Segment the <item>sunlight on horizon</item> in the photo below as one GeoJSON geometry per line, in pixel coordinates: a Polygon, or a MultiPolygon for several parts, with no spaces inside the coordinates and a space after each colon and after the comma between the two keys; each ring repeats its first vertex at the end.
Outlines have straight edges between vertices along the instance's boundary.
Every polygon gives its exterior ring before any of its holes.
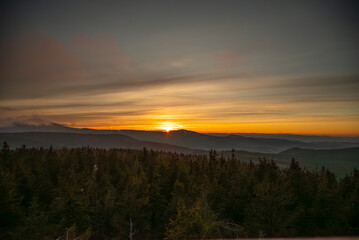
{"type": "Polygon", "coordinates": [[[170,122],[163,122],[159,124],[156,128],[163,131],[166,131],[167,133],[174,130],[178,130],[178,129],[182,128],[182,126],[178,124],[170,122]]]}

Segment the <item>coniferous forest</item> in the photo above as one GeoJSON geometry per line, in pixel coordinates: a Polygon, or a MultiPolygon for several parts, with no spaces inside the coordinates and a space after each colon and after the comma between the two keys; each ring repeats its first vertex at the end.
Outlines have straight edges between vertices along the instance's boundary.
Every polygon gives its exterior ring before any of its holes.
{"type": "Polygon", "coordinates": [[[108,150],[89,148],[65,149],[39,149],[22,147],[12,151],[5,142],[0,155],[0,239],[192,239],[217,238],[351,235],[359,235],[359,173],[356,169],[342,179],[337,179],[335,175],[325,168],[312,171],[305,170],[293,159],[289,168],[281,169],[273,161],[261,159],[258,164],[243,162],[233,154],[230,158],[221,157],[215,151],[211,151],[208,156],[157,152],[149,150],[126,150],[114,149],[108,150]]]}

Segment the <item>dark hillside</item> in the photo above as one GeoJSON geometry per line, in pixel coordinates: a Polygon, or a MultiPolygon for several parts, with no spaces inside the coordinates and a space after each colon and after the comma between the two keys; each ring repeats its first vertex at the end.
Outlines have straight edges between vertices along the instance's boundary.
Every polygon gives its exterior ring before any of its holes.
{"type": "Polygon", "coordinates": [[[355,169],[341,180],[337,180],[334,174],[325,168],[315,171],[304,170],[295,160],[286,168],[279,168],[274,162],[263,159],[256,163],[246,163],[235,158],[224,158],[211,151],[208,157],[201,155],[190,155],[139,150],[100,149],[88,148],[66,149],[36,149],[23,147],[12,151],[5,143],[0,153],[0,239],[113,239],[128,239],[129,234],[135,239],[207,239],[249,237],[281,237],[355,235],[359,234],[359,192],[359,172],[355,169]]]}

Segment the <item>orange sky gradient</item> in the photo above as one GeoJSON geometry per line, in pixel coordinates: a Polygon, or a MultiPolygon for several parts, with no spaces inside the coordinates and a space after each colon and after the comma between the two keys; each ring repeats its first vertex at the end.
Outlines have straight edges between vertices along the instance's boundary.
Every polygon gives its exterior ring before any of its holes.
{"type": "Polygon", "coordinates": [[[310,135],[343,136],[353,136],[351,137],[359,136],[359,131],[353,131],[353,129],[358,129],[358,121],[346,122],[319,122],[315,123],[311,122],[294,122],[262,123],[258,122],[248,123],[218,123],[196,122],[189,123],[175,122],[163,122],[157,121],[152,122],[146,122],[138,123],[138,125],[95,125],[83,123],[76,125],[76,128],[88,128],[99,129],[118,130],[122,129],[139,130],[160,131],[184,129],[190,130],[202,133],[255,133],[288,134],[310,135]]]}

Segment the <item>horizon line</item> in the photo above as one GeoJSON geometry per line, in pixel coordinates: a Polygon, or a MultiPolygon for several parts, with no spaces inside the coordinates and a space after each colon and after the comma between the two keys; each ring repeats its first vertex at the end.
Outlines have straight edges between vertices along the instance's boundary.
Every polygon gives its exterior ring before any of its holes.
{"type": "Polygon", "coordinates": [[[174,129],[167,131],[164,129],[140,129],[122,128],[124,129],[119,128],[113,129],[115,128],[91,127],[86,127],[72,126],[68,124],[52,122],[43,122],[35,124],[35,123],[13,122],[10,124],[0,126],[0,128],[12,127],[17,125],[32,126],[44,126],[59,125],[65,127],[76,129],[88,129],[92,130],[121,131],[142,131],[157,132],[161,132],[168,133],[174,131],[179,131],[181,130],[190,131],[203,134],[229,134],[227,135],[236,134],[251,134],[274,135],[289,135],[306,136],[311,137],[309,136],[324,137],[341,137],[358,138],[359,134],[349,134],[351,135],[343,134],[318,134],[305,132],[303,133],[279,132],[219,132],[199,131],[191,129],[182,128],[174,129]]]}

